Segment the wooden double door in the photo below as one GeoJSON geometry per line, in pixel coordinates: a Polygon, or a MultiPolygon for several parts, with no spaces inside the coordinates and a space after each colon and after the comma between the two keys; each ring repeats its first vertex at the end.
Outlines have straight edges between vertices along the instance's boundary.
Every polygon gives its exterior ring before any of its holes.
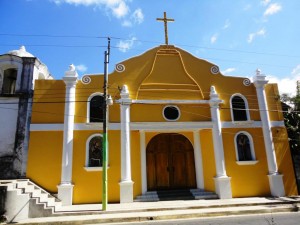
{"type": "Polygon", "coordinates": [[[157,135],[151,139],[147,146],[146,150],[147,168],[147,185],[148,191],[155,190],[177,189],[196,188],[195,168],[194,153],[193,147],[189,140],[184,136],[180,134],[174,133],[163,133],[157,135]]]}

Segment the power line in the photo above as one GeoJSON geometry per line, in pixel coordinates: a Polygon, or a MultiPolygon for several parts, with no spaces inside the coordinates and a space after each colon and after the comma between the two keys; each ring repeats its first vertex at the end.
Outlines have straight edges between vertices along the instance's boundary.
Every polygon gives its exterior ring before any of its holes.
{"type": "MultiPolygon", "coordinates": [[[[237,50],[233,49],[219,48],[203,46],[194,45],[178,43],[174,43],[174,45],[182,46],[192,48],[194,48],[212,50],[220,51],[233,52],[243,53],[250,54],[263,55],[278,56],[283,57],[300,58],[300,55],[295,55],[283,54],[271,52],[259,52],[255,51],[237,50]]],[[[99,39],[106,39],[110,36],[99,36],[77,35],[60,35],[38,34],[26,34],[0,33],[0,36],[5,36],[26,37],[39,37],[60,38],[80,38],[99,39]]],[[[135,39],[131,39],[120,37],[110,37],[111,39],[129,41],[146,43],[161,44],[162,44],[162,42],[149,40],[135,39]]],[[[87,47],[97,47],[99,46],[85,46],[87,47]]],[[[56,45],[56,47],[66,47],[64,46],[60,46],[56,45]]],[[[32,45],[27,45],[30,46],[34,46],[32,45]]],[[[114,48],[118,48],[120,47],[116,47],[114,48]]],[[[72,46],[75,47],[77,46],[72,46]]]]}
{"type": "Polygon", "coordinates": [[[58,38],[95,38],[102,39],[106,39],[109,37],[101,36],[94,36],[78,35],[57,35],[41,34],[20,34],[4,33],[0,33],[0,36],[9,36],[26,37],[41,37],[58,38]]]}

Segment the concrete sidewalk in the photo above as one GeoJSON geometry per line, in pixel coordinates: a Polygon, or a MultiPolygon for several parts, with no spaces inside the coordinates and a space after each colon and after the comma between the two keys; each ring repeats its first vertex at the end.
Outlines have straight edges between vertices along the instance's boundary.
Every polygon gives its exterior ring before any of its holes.
{"type": "Polygon", "coordinates": [[[232,215],[258,214],[265,213],[288,212],[296,212],[299,210],[300,202],[300,197],[297,196],[292,198],[288,197],[278,198],[240,198],[221,200],[199,200],[177,201],[143,202],[138,202],[122,204],[108,204],[107,211],[103,212],[101,204],[79,205],[66,206],[62,207],[56,212],[54,217],[33,218],[20,221],[18,221],[18,224],[45,224],[49,225],[64,224],[90,224],[105,223],[128,222],[133,222],[155,220],[162,220],[184,218],[206,217],[232,215]]]}

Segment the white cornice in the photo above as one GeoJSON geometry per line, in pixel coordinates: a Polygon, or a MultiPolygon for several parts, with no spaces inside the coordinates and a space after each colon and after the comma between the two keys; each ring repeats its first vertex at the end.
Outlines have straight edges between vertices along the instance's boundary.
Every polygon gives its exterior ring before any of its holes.
{"type": "Polygon", "coordinates": [[[210,101],[208,100],[132,100],[132,103],[139,104],[209,104],[210,101]]]}
{"type": "MultiPolygon", "coordinates": [[[[204,129],[210,129],[213,127],[213,123],[210,121],[204,121],[202,122],[130,122],[130,130],[158,131],[188,131],[204,129]]],[[[230,121],[228,122],[222,122],[222,129],[231,128],[261,128],[262,126],[261,121],[248,121],[236,123],[230,121]]],[[[30,131],[63,131],[64,124],[30,124],[30,131]]],[[[74,123],[74,130],[78,131],[81,130],[103,130],[103,123],[74,123]]],[[[120,130],[120,123],[108,123],[108,130],[120,130]]],[[[271,121],[271,127],[284,127],[284,121],[271,121]]]]}

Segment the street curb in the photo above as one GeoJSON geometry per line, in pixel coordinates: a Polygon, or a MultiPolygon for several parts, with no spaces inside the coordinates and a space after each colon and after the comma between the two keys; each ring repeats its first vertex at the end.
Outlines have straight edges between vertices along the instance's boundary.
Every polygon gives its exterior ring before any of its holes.
{"type": "Polygon", "coordinates": [[[40,218],[33,218],[23,222],[21,221],[17,224],[35,225],[39,224],[42,225],[83,224],[111,223],[130,222],[141,222],[152,221],[181,219],[194,218],[217,217],[223,216],[240,215],[263,214],[267,214],[287,212],[298,212],[299,208],[298,204],[285,204],[281,205],[277,205],[273,207],[267,205],[256,207],[258,206],[229,207],[225,207],[220,210],[215,210],[215,208],[197,209],[176,210],[176,209],[164,211],[159,210],[157,211],[134,213],[135,212],[130,213],[110,214],[91,215],[81,216],[52,217],[40,218]],[[96,217],[94,218],[86,218],[88,217],[96,217]],[[105,217],[103,218],[95,218],[97,217],[105,217]]]}

